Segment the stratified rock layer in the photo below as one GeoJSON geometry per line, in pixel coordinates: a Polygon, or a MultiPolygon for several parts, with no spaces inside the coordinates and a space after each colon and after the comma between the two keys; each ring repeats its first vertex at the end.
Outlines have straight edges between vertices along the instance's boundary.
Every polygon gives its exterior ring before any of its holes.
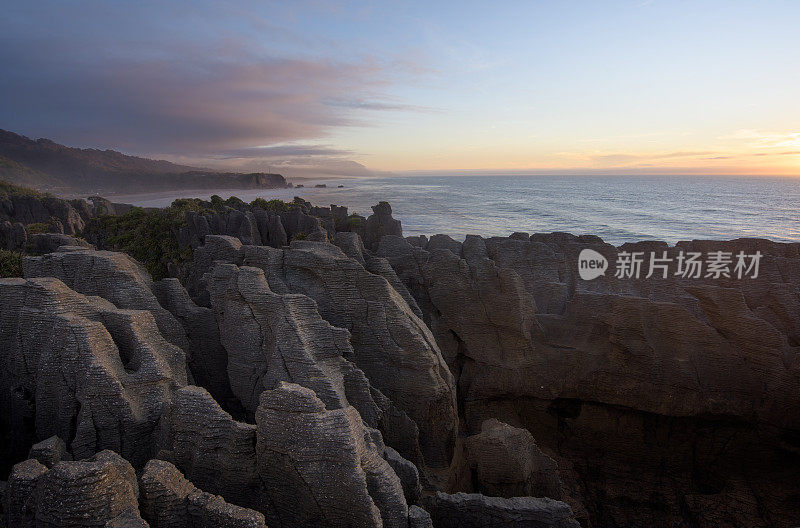
{"type": "Polygon", "coordinates": [[[540,451],[529,431],[511,426],[494,419],[490,419],[483,422],[480,433],[467,438],[466,443],[469,463],[474,470],[480,487],[479,491],[490,496],[513,497],[525,496],[546,497],[561,500],[563,496],[562,487],[555,461],[540,451]]]}
{"type": "Polygon", "coordinates": [[[263,514],[248,509],[229,504],[220,497],[197,489],[191,482],[187,481],[177,468],[169,462],[153,459],[145,467],[140,480],[140,508],[143,516],[153,528],[183,527],[204,528],[266,528],[263,514]]]}
{"type": "Polygon", "coordinates": [[[163,440],[161,456],[170,459],[193,484],[208,492],[222,495],[229,502],[264,512],[269,527],[372,527],[407,526],[409,514],[400,480],[383,457],[379,434],[365,426],[356,409],[349,405],[329,410],[311,389],[280,381],[275,389],[262,392],[256,414],[256,425],[234,421],[202,388],[188,386],[176,392],[164,424],[167,434],[163,440]]]}
{"type": "Polygon", "coordinates": [[[315,301],[320,315],[330,324],[350,331],[353,354],[347,358],[363,371],[370,383],[413,419],[419,428],[421,448],[427,464],[435,466],[446,466],[450,460],[456,430],[455,393],[451,375],[430,332],[397,291],[382,277],[369,272],[356,260],[345,255],[338,247],[324,242],[294,241],[289,248],[278,249],[260,246],[242,246],[237,239],[207,235],[205,246],[195,251],[195,290],[199,298],[204,298],[202,291],[210,291],[206,278],[199,278],[212,268],[215,261],[222,261],[259,268],[263,271],[271,291],[277,294],[302,293],[315,301]]]}
{"type": "Polygon", "coordinates": [[[400,480],[385,461],[354,407],[328,410],[311,389],[281,382],[277,389],[263,392],[257,415],[258,432],[256,449],[259,475],[271,491],[269,499],[282,526],[335,526],[405,528],[408,523],[408,513],[400,480]]]}
{"type": "Polygon", "coordinates": [[[423,502],[433,521],[433,525],[438,528],[580,528],[579,523],[573,518],[571,508],[565,503],[545,498],[522,497],[506,499],[475,494],[458,493],[453,495],[437,492],[434,496],[426,497],[423,502]]]}
{"type": "Polygon", "coordinates": [[[0,371],[0,423],[4,437],[10,438],[3,459],[9,462],[23,459],[31,444],[55,435],[65,440],[75,458],[85,458],[103,449],[113,449],[137,465],[143,464],[149,457],[153,448],[152,438],[164,404],[170,400],[173,389],[186,383],[185,361],[183,352],[162,337],[151,313],[147,311],[123,310],[100,298],[83,296],[71,290],[56,278],[0,279],[0,371]]]}
{"type": "Polygon", "coordinates": [[[102,451],[87,460],[56,463],[50,470],[33,459],[17,464],[12,471],[7,492],[9,497],[6,518],[9,527],[64,528],[101,527],[124,516],[129,521],[141,520],[138,515],[138,487],[135,472],[129,463],[112,451],[102,451]]]}
{"type": "Polygon", "coordinates": [[[384,235],[376,253],[388,259],[417,301],[458,383],[460,404],[468,432],[476,433],[481,423],[492,417],[530,430],[537,442],[555,456],[568,492],[582,500],[595,524],[668,526],[698,518],[717,526],[791,525],[782,520],[800,515],[800,486],[789,476],[800,469],[796,461],[800,423],[800,341],[797,328],[800,314],[800,245],[749,239],[726,242],[684,242],[671,249],[663,243],[630,244],[619,250],[592,236],[577,237],[562,233],[528,236],[521,232],[509,238],[468,236],[462,244],[442,236],[426,241],[384,235]],[[620,251],[644,251],[642,278],[649,272],[649,251],[676,260],[680,251],[762,253],[759,278],[691,279],[657,274],[649,279],[619,279],[610,272],[594,281],[582,281],[577,274],[578,253],[586,247],[602,253],[613,266],[620,251]],[[760,504],[760,509],[745,508],[731,517],[724,512],[732,500],[760,504]]]}

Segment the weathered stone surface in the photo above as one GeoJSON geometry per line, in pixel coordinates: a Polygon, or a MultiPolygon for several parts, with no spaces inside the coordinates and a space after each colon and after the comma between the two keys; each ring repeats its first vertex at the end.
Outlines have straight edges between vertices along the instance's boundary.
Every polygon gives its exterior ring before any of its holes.
{"type": "Polygon", "coordinates": [[[170,342],[188,352],[188,342],[184,328],[168,311],[161,306],[152,291],[152,279],[142,265],[123,253],[115,252],[87,250],[71,247],[58,252],[36,257],[28,257],[23,260],[23,269],[25,277],[56,277],[72,289],[82,294],[102,297],[121,309],[144,310],[151,312],[162,335],[170,342]]]}
{"type": "Polygon", "coordinates": [[[432,236],[424,249],[430,252],[439,249],[445,249],[450,251],[457,256],[461,256],[462,247],[462,243],[454,240],[447,235],[437,234],[432,236]]]}
{"type": "Polygon", "coordinates": [[[391,205],[387,202],[382,202],[372,207],[373,213],[366,220],[363,238],[365,246],[372,250],[376,249],[382,237],[386,235],[391,235],[402,236],[402,227],[400,221],[392,217],[392,212],[391,205]]]}
{"type": "Polygon", "coordinates": [[[137,509],[132,507],[125,510],[114,518],[109,520],[104,524],[104,528],[149,528],[149,524],[141,518],[137,509]]]}
{"type": "Polygon", "coordinates": [[[147,463],[140,479],[140,508],[143,516],[153,528],[181,527],[212,528],[265,528],[264,517],[261,513],[227,503],[220,497],[200,490],[187,480],[172,463],[155,459],[147,463]]]}
{"type": "Polygon", "coordinates": [[[228,502],[265,513],[268,526],[283,527],[346,526],[407,526],[408,514],[401,481],[381,455],[384,449],[376,432],[366,427],[356,409],[349,405],[329,411],[311,389],[282,382],[274,390],[263,391],[256,415],[257,425],[235,422],[202,388],[189,386],[177,391],[162,426],[165,433],[160,457],[167,458],[195,485],[207,492],[222,495],[228,502]]]}
{"type": "Polygon", "coordinates": [[[58,462],[49,470],[33,459],[15,465],[9,483],[9,496],[7,518],[9,527],[65,528],[102,527],[109,521],[115,521],[119,527],[122,516],[128,517],[127,526],[136,518],[138,488],[135,472],[129,463],[112,451],[105,450],[86,460],[58,462]]]}
{"type": "Polygon", "coordinates": [[[186,383],[185,360],[183,352],[162,337],[150,311],[120,310],[102,298],[82,296],[54,278],[0,280],[0,374],[0,423],[4,435],[10,435],[13,441],[2,458],[8,463],[24,458],[33,443],[56,435],[65,440],[75,458],[85,458],[105,448],[113,448],[135,464],[142,464],[150,457],[152,446],[151,438],[165,402],[169,400],[174,389],[186,383]]]}
{"type": "Polygon", "coordinates": [[[614,263],[620,250],[595,237],[551,234],[488,239],[468,235],[457,256],[455,247],[432,249],[433,239],[423,248],[385,236],[377,252],[388,259],[417,300],[457,381],[467,430],[475,433],[483,421],[492,417],[529,430],[544,449],[558,455],[567,500],[577,498],[586,505],[590,519],[596,524],[670,526],[687,520],[688,489],[705,489],[708,501],[725,505],[728,482],[747,482],[752,499],[764,507],[752,517],[733,525],[719,515],[712,521],[721,526],[746,526],[798,515],[800,510],[788,497],[800,493],[798,484],[777,485],[799,466],[780,462],[787,440],[800,430],[800,403],[795,394],[800,382],[799,326],[800,314],[800,245],[749,239],[726,242],[684,241],[674,248],[648,243],[626,245],[626,251],[645,251],[642,278],[648,273],[650,250],[675,259],[678,251],[763,253],[758,279],[655,277],[637,280],[619,279],[611,273],[590,282],[579,279],[576,260],[581,249],[592,248],[614,263]]]}
{"type": "Polygon", "coordinates": [[[384,451],[384,457],[396,474],[400,480],[403,488],[404,495],[408,504],[414,504],[418,502],[422,490],[417,467],[411,462],[405,459],[396,451],[392,448],[387,446],[384,451]]]}
{"type": "Polygon", "coordinates": [[[47,223],[56,224],[60,227],[59,231],[68,235],[73,235],[81,231],[85,225],[84,220],[79,213],[68,201],[48,195],[39,195],[32,193],[12,193],[0,192],[0,220],[7,220],[13,223],[29,224],[34,223],[47,223]]]}
{"type": "Polygon", "coordinates": [[[305,294],[316,301],[320,315],[333,325],[349,330],[354,353],[351,359],[366,375],[370,382],[410,416],[419,426],[421,447],[427,463],[431,465],[445,465],[449,460],[456,428],[454,394],[451,375],[429,330],[384,278],[370,273],[357,262],[343,254],[337,247],[330,244],[297,241],[282,251],[284,257],[280,260],[256,248],[244,248],[243,264],[264,268],[268,280],[278,288],[305,294]]]}
{"type": "Polygon", "coordinates": [[[573,518],[572,511],[568,505],[562,502],[546,498],[521,497],[513,498],[488,497],[478,494],[457,493],[452,495],[438,492],[433,496],[423,498],[423,505],[430,514],[435,528],[481,528],[492,527],[523,528],[579,528],[579,523],[573,518]]]}
{"type": "Polygon", "coordinates": [[[29,459],[15,465],[11,471],[5,492],[4,511],[6,525],[10,527],[15,526],[26,528],[35,526],[36,502],[37,497],[36,492],[38,479],[49,470],[35,459],[29,459]]]}
{"type": "Polygon", "coordinates": [[[319,218],[312,216],[308,214],[298,207],[294,207],[289,211],[280,213],[280,218],[286,233],[287,239],[290,240],[297,235],[305,235],[305,237],[313,236],[318,234],[327,236],[326,231],[322,226],[319,218]]]}
{"type": "Polygon", "coordinates": [[[409,528],[434,528],[430,514],[426,511],[418,506],[409,506],[409,528]]]}
{"type": "Polygon", "coordinates": [[[49,468],[61,461],[68,461],[72,459],[63,440],[57,436],[53,436],[49,438],[33,445],[30,450],[28,457],[30,459],[35,459],[45,466],[49,468]]]}
{"type": "Polygon", "coordinates": [[[399,478],[382,457],[365,428],[357,411],[352,407],[328,410],[311,389],[281,382],[276,389],[263,392],[256,417],[258,428],[257,447],[259,475],[270,493],[270,501],[281,526],[382,527],[407,528],[408,512],[399,478]]]}
{"type": "Polygon", "coordinates": [[[376,426],[380,409],[372,400],[369,384],[361,371],[343,357],[353,355],[347,330],[333,327],[319,316],[315,302],[305,295],[289,294],[280,295],[272,292],[261,269],[248,267],[239,268],[233,264],[218,264],[206,280],[211,291],[211,300],[221,332],[221,341],[228,353],[227,370],[233,392],[252,416],[258,404],[260,394],[267,389],[272,389],[281,381],[297,383],[313,390],[329,409],[340,409],[352,399],[363,419],[376,426]]]}
{"type": "MultiPolygon", "coordinates": [[[[367,252],[359,235],[353,232],[338,232],[335,236],[334,243],[349,257],[358,261],[368,272],[384,277],[389,283],[404,299],[412,310],[419,318],[424,317],[416,301],[404,284],[399,278],[387,259],[379,257],[367,252]]],[[[395,237],[395,235],[388,235],[383,238],[390,238],[395,237]]]]}
{"type": "Polygon", "coordinates": [[[261,239],[261,244],[276,247],[281,247],[287,244],[287,235],[282,223],[279,215],[273,212],[269,212],[259,208],[252,208],[252,212],[256,220],[261,239]]]}
{"type": "Polygon", "coordinates": [[[167,458],[179,468],[189,481],[204,491],[223,496],[229,502],[264,512],[264,507],[261,503],[261,483],[257,472],[255,447],[256,443],[256,425],[235,421],[231,415],[224,411],[205,389],[195,386],[187,386],[176,391],[163,419],[159,458],[167,458]]]}
{"type": "Polygon", "coordinates": [[[68,235],[57,233],[39,233],[30,236],[30,243],[32,252],[36,254],[43,254],[53,252],[62,246],[67,246],[92,248],[91,244],[84,240],[68,235]]]}
{"type": "Polygon", "coordinates": [[[227,374],[228,355],[220,340],[220,333],[214,313],[210,308],[197,306],[177,279],[167,278],[153,284],[152,289],[160,304],[167,310],[183,325],[189,342],[188,347],[191,353],[187,358],[188,364],[194,383],[208,389],[214,399],[228,411],[242,417],[243,408],[232,392],[227,374]]]}
{"type": "MultiPolygon", "coordinates": [[[[325,243],[294,240],[289,248],[278,249],[255,246],[241,246],[236,239],[208,235],[205,246],[195,252],[195,277],[203,270],[208,271],[216,260],[220,260],[262,269],[271,290],[276,293],[302,293],[314,300],[320,315],[331,325],[349,330],[353,350],[352,357],[346,357],[362,370],[371,384],[388,397],[396,407],[409,415],[419,427],[421,448],[427,464],[443,466],[449,462],[456,430],[455,393],[450,373],[429,330],[397,292],[383,277],[370,273],[356,260],[347,256],[336,246],[325,243]]],[[[402,451],[403,456],[412,457],[408,451],[402,451]]],[[[202,287],[207,287],[205,282],[198,280],[202,287]]]]}
{"type": "Polygon", "coordinates": [[[476,472],[480,492],[489,496],[512,497],[526,496],[547,497],[559,500],[563,499],[562,483],[559,476],[556,462],[541,451],[536,444],[531,434],[527,430],[511,426],[494,419],[490,419],[483,422],[480,433],[466,439],[467,456],[470,464],[476,472]]]}
{"type": "Polygon", "coordinates": [[[0,222],[0,247],[10,251],[19,251],[25,249],[28,239],[27,230],[23,224],[18,222],[13,223],[7,220],[0,222]]]}

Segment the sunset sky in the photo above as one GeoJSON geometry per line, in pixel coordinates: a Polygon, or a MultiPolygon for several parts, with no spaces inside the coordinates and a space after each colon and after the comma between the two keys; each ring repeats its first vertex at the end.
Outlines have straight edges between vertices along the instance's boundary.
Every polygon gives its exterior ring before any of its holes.
{"type": "Polygon", "coordinates": [[[668,1],[664,0],[477,2],[363,2],[63,1],[6,2],[0,22],[0,128],[73,146],[107,148],[198,165],[263,170],[297,167],[345,174],[372,171],[441,171],[615,173],[691,173],[800,175],[800,1],[668,1]]]}

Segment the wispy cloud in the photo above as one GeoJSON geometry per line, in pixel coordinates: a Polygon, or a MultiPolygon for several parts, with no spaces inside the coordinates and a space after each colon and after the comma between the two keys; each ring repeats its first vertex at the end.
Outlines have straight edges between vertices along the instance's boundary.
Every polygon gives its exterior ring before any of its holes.
{"type": "Polygon", "coordinates": [[[732,133],[719,138],[722,140],[732,140],[745,142],[750,148],[764,149],[800,147],[800,132],[781,132],[765,131],[754,129],[740,129],[732,133]]]}
{"type": "Polygon", "coordinates": [[[304,144],[283,144],[279,145],[260,146],[241,149],[234,149],[221,152],[215,156],[218,159],[267,158],[308,157],[327,156],[351,156],[356,153],[351,150],[335,148],[328,145],[304,144]]]}
{"type": "MultiPolygon", "coordinates": [[[[147,9],[133,6],[105,10],[102,3],[87,7],[87,20],[80,21],[74,11],[55,4],[38,26],[32,22],[31,8],[16,7],[6,21],[0,20],[0,64],[4,65],[0,91],[0,126],[34,137],[48,137],[69,145],[119,149],[134,154],[216,158],[249,157],[347,156],[353,154],[350,150],[322,144],[335,128],[351,126],[368,126],[379,123],[378,112],[416,112],[432,110],[405,103],[389,93],[395,85],[418,77],[426,69],[409,58],[365,54],[347,55],[319,52],[319,43],[300,41],[300,48],[314,53],[297,53],[298,42],[282,48],[282,43],[294,37],[287,29],[274,35],[277,26],[260,15],[251,15],[241,6],[222,7],[217,3],[200,1],[193,20],[177,26],[164,24],[147,9]],[[202,33],[207,21],[225,18],[228,27],[241,32],[202,33]],[[59,25],[53,18],[57,15],[73,18],[59,25]],[[70,23],[78,24],[74,33],[62,28],[70,23]],[[109,27],[119,27],[121,35],[110,35],[109,27]],[[127,11],[132,19],[129,23],[121,18],[127,11]],[[267,40],[260,36],[264,31],[272,36],[267,40]]],[[[171,5],[163,8],[172,16],[181,8],[171,5]]]]}
{"type": "MultiPolygon", "coordinates": [[[[674,151],[648,154],[630,153],[608,153],[594,154],[589,156],[591,161],[608,164],[623,164],[639,162],[647,160],[661,160],[673,158],[698,158],[704,156],[709,156],[715,154],[713,151],[674,151]]],[[[712,158],[703,158],[706,159],[714,159],[712,158]]]]}

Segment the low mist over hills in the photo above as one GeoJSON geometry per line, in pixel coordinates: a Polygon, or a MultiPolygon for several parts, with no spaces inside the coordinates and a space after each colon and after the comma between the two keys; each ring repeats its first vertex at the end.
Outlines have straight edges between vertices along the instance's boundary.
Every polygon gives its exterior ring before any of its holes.
{"type": "Polygon", "coordinates": [[[126,155],[113,150],[84,149],[68,147],[43,138],[35,140],[4,130],[0,130],[0,179],[41,189],[68,192],[84,192],[127,193],[176,190],[181,189],[235,189],[284,187],[288,184],[282,175],[267,173],[246,173],[218,172],[200,168],[175,164],[164,160],[154,160],[126,155]]]}

